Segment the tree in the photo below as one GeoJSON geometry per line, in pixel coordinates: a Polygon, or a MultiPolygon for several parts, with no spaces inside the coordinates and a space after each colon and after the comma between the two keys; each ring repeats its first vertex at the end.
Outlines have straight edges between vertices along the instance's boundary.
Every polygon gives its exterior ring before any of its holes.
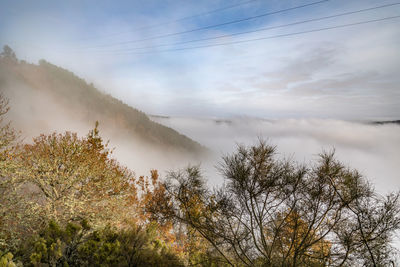
{"type": "Polygon", "coordinates": [[[19,250],[18,253],[25,264],[31,263],[35,266],[39,266],[42,264],[46,264],[50,266],[75,266],[79,265],[79,255],[78,248],[84,241],[90,230],[90,228],[86,220],[83,220],[79,223],[68,223],[65,227],[61,227],[56,221],[50,221],[47,227],[41,230],[37,236],[34,236],[32,240],[26,244],[23,244],[19,250]]]}
{"type": "Polygon", "coordinates": [[[40,266],[44,265],[49,266],[153,266],[177,266],[175,267],[184,266],[181,260],[169,247],[165,246],[161,240],[157,239],[157,227],[150,225],[143,227],[132,224],[128,227],[124,229],[118,229],[108,226],[92,229],[84,219],[81,223],[70,222],[64,227],[53,221],[49,222],[48,226],[43,229],[33,240],[19,250],[19,254],[24,263],[28,265],[40,266]]]}
{"type": "Polygon", "coordinates": [[[1,53],[0,54],[1,57],[5,59],[10,61],[17,62],[17,58],[15,53],[8,45],[4,45],[3,48],[3,52],[1,53]]]}
{"type": "Polygon", "coordinates": [[[8,101],[9,100],[0,94],[0,194],[5,190],[6,182],[8,182],[7,176],[12,168],[10,160],[12,152],[15,148],[17,137],[15,130],[11,127],[10,122],[6,122],[5,116],[9,110],[8,101]]]}
{"type": "Polygon", "coordinates": [[[17,136],[15,130],[11,127],[10,122],[6,122],[5,120],[5,116],[9,110],[9,100],[6,98],[1,94],[0,95],[0,149],[2,156],[2,160],[4,160],[4,158],[12,147],[13,142],[16,140],[17,136]]]}
{"type": "Polygon", "coordinates": [[[4,254],[1,250],[0,252],[0,267],[14,267],[19,266],[13,260],[13,254],[9,252],[5,253],[4,254]]]}
{"type": "Polygon", "coordinates": [[[334,158],[334,153],[321,153],[319,162],[311,166],[300,165],[292,161],[276,159],[274,147],[262,141],[257,145],[249,147],[239,146],[237,152],[223,158],[220,169],[225,179],[224,185],[212,191],[207,188],[197,167],[190,167],[186,171],[171,173],[165,183],[165,197],[169,202],[169,209],[153,210],[154,216],[161,219],[168,218],[183,223],[189,228],[194,229],[215,248],[227,264],[234,266],[340,266],[346,265],[385,266],[390,264],[394,256],[393,249],[390,245],[391,237],[400,226],[399,193],[389,195],[385,197],[379,196],[357,171],[347,168],[334,158]]]}
{"type": "Polygon", "coordinates": [[[85,137],[81,138],[72,133],[42,135],[34,139],[32,144],[26,144],[19,147],[12,156],[18,167],[14,173],[10,174],[6,190],[8,193],[6,207],[9,212],[2,218],[1,233],[6,233],[9,245],[11,240],[20,241],[35,233],[51,219],[62,224],[71,221],[86,218],[95,226],[108,224],[121,224],[126,219],[134,219],[138,213],[137,200],[134,174],[126,168],[121,166],[114,160],[109,157],[111,152],[101,138],[96,124],[95,128],[85,137]]]}
{"type": "Polygon", "coordinates": [[[69,133],[61,134],[42,135],[34,140],[32,145],[25,145],[21,157],[23,163],[26,167],[24,175],[27,182],[33,184],[45,202],[42,206],[47,216],[61,222],[76,218],[85,217],[93,220],[97,212],[101,212],[104,217],[110,218],[116,216],[115,210],[122,206],[121,199],[131,197],[131,193],[135,191],[134,184],[134,175],[127,169],[121,166],[114,160],[109,158],[110,152],[99,135],[97,125],[85,138],[78,138],[76,134],[69,133]]]}
{"type": "Polygon", "coordinates": [[[15,130],[11,126],[10,122],[6,122],[5,116],[9,110],[8,99],[0,94],[0,250],[4,250],[7,254],[12,244],[9,242],[13,234],[8,228],[8,219],[15,212],[14,208],[20,204],[15,198],[15,189],[14,185],[15,179],[14,174],[18,172],[20,165],[15,161],[13,156],[18,145],[18,136],[15,130]]]}

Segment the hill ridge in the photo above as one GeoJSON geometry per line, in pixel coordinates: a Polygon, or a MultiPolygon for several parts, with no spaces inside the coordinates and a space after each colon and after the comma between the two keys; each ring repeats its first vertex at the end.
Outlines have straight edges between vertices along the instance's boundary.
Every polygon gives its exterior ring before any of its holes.
{"type": "Polygon", "coordinates": [[[208,150],[197,142],[169,127],[160,124],[154,121],[145,113],[106,93],[102,92],[94,86],[72,72],[68,70],[50,63],[43,59],[37,64],[28,63],[24,61],[12,60],[4,57],[0,58],[0,88],[1,92],[9,90],[17,90],[13,83],[26,86],[32,89],[50,94],[54,97],[68,109],[73,110],[78,110],[87,121],[99,121],[117,129],[119,129],[127,135],[135,136],[153,145],[162,145],[169,149],[193,153],[203,153],[208,150]]]}

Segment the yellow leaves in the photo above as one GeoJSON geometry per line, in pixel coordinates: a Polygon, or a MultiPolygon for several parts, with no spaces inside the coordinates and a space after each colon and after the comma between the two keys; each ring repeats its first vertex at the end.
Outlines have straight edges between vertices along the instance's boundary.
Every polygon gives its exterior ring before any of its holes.
{"type": "Polygon", "coordinates": [[[190,216],[191,216],[195,218],[200,218],[198,217],[202,216],[203,212],[205,212],[205,206],[203,202],[199,196],[197,195],[193,195],[188,201],[186,205],[191,208],[189,210],[190,216]]]}
{"type": "MultiPolygon", "coordinates": [[[[84,217],[95,218],[99,221],[105,221],[112,222],[117,221],[128,214],[124,211],[128,203],[133,205],[137,198],[137,191],[134,184],[135,178],[132,172],[121,166],[114,160],[109,158],[109,152],[98,134],[98,130],[94,129],[88,136],[81,138],[74,133],[67,132],[63,134],[54,133],[49,135],[41,135],[33,140],[33,144],[27,144],[21,147],[15,160],[21,164],[21,170],[20,177],[25,185],[33,189],[22,197],[29,207],[28,202],[41,203],[40,208],[47,216],[62,222],[75,218],[84,217]],[[101,216],[97,216],[100,209],[102,210],[101,216]]],[[[18,210],[23,214],[32,213],[32,209],[18,210]]]]}
{"type": "MultiPolygon", "coordinates": [[[[19,240],[35,233],[48,219],[53,219],[61,224],[81,218],[88,218],[94,227],[103,226],[107,224],[122,227],[133,222],[143,225],[152,221],[151,215],[147,209],[152,206],[161,206],[166,209],[170,207],[170,200],[166,196],[164,187],[160,181],[157,170],[151,170],[149,177],[140,176],[138,180],[131,171],[110,158],[110,152],[100,136],[97,127],[84,137],[78,137],[76,133],[67,132],[60,134],[40,135],[30,144],[21,145],[16,152],[5,154],[9,160],[19,167],[10,180],[10,188],[16,188],[12,201],[7,201],[7,218],[1,219],[0,230],[4,227],[17,235],[19,240]]],[[[157,225],[160,230],[160,238],[168,243],[173,244],[176,238],[172,231],[172,221],[166,221],[157,225]]],[[[49,253],[43,251],[32,254],[32,262],[39,262],[44,253],[49,253]]],[[[56,242],[53,247],[47,248],[52,250],[51,254],[57,259],[59,249],[56,242]]]]}
{"type": "Polygon", "coordinates": [[[315,228],[302,218],[300,214],[293,210],[288,210],[287,212],[283,212],[278,214],[273,228],[267,227],[264,232],[266,235],[266,239],[270,242],[275,242],[273,250],[278,253],[280,257],[285,256],[291,258],[297,253],[304,250],[303,254],[308,256],[312,262],[322,262],[330,255],[331,243],[320,237],[315,228]]]}
{"type": "Polygon", "coordinates": [[[18,266],[13,262],[13,257],[12,253],[9,252],[4,254],[5,255],[1,254],[1,250],[0,252],[1,256],[0,257],[0,267],[14,267],[18,266]]]}

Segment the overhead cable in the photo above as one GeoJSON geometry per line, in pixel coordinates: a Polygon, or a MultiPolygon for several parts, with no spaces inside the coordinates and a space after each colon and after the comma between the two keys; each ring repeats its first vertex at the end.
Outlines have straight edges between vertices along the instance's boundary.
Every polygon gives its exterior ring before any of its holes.
{"type": "Polygon", "coordinates": [[[358,22],[339,25],[328,27],[319,28],[315,29],[296,32],[275,35],[257,38],[237,41],[227,42],[215,44],[204,45],[188,47],[169,49],[153,51],[137,52],[118,53],[114,53],[115,55],[138,54],[149,54],[165,52],[181,51],[185,50],[189,50],[212,47],[223,46],[238,44],[253,42],[264,40],[279,38],[292,36],[329,30],[354,26],[389,20],[400,18],[400,15],[394,16],[386,17],[378,19],[362,21],[358,22]]]}
{"type": "Polygon", "coordinates": [[[290,11],[311,6],[327,2],[332,0],[321,0],[319,1],[313,2],[306,4],[301,5],[274,11],[261,14],[244,18],[216,24],[200,27],[188,30],[181,31],[167,34],[159,35],[135,40],[120,42],[113,43],[87,47],[85,48],[93,48],[108,47],[126,44],[128,44],[163,38],[195,32],[219,27],[252,20],[259,18],[290,11]]]}
{"type": "Polygon", "coordinates": [[[114,52],[132,51],[144,49],[151,49],[155,48],[173,46],[197,42],[215,40],[225,38],[233,37],[241,35],[259,32],[282,28],[313,22],[344,16],[365,12],[369,11],[388,7],[398,5],[400,5],[400,1],[396,3],[394,3],[378,6],[352,11],[337,14],[310,19],[285,24],[267,27],[246,31],[236,33],[220,35],[211,37],[195,39],[168,44],[164,44],[151,46],[147,46],[128,48],[124,49],[114,50],[114,52]]]}

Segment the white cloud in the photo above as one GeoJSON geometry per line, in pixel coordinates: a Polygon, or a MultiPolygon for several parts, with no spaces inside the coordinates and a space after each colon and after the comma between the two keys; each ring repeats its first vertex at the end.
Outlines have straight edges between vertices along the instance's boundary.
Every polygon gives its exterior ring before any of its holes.
{"type": "Polygon", "coordinates": [[[294,119],[270,121],[248,118],[237,118],[229,121],[206,119],[174,118],[155,118],[159,122],[174,128],[214,150],[216,154],[210,163],[206,161],[203,165],[212,183],[222,180],[213,167],[223,154],[235,152],[235,143],[242,143],[246,145],[254,144],[258,137],[265,138],[272,144],[276,145],[280,157],[291,157],[300,162],[308,163],[317,159],[317,155],[323,151],[335,148],[337,158],[350,167],[358,169],[363,175],[373,183],[380,192],[386,192],[400,189],[399,175],[400,171],[400,125],[375,125],[337,120],[305,119],[294,119]]]}

